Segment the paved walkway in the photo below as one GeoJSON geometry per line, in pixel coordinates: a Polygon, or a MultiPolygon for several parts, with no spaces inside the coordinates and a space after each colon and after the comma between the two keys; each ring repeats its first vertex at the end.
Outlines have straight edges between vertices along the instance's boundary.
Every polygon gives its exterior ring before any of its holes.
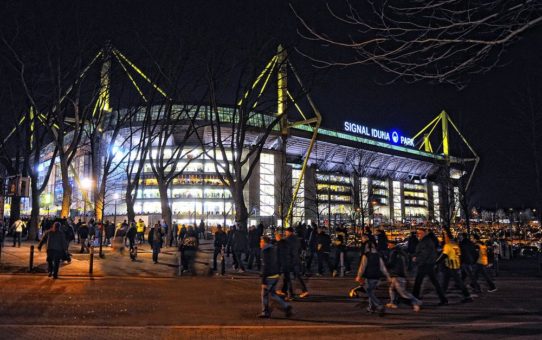
{"type": "MultiPolygon", "coordinates": [[[[127,248],[120,250],[107,247],[102,247],[103,259],[99,255],[99,247],[94,247],[93,276],[124,276],[147,277],[173,277],[178,275],[178,267],[179,259],[177,247],[163,247],[159,257],[158,265],[152,262],[152,252],[148,243],[138,245],[138,255],[136,261],[131,261],[127,248]]],[[[4,273],[17,274],[29,273],[30,246],[35,245],[34,258],[34,268],[32,272],[38,274],[47,272],[46,257],[46,251],[45,246],[40,253],[37,248],[37,242],[25,242],[19,247],[12,247],[11,243],[7,241],[2,250],[0,262],[0,274],[4,273]]],[[[69,249],[72,256],[72,263],[63,263],[60,270],[60,276],[89,276],[90,253],[79,254],[80,246],[72,242],[69,249]]],[[[211,241],[203,240],[196,261],[196,270],[199,275],[207,275],[209,270],[209,260],[212,256],[211,241]]]]}

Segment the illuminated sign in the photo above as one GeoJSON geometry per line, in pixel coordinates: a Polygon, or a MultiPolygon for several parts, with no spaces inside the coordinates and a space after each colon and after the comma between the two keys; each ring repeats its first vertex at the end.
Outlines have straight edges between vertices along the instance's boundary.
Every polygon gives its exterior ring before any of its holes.
{"type": "Polygon", "coordinates": [[[344,131],[348,132],[385,141],[391,143],[406,146],[414,147],[414,139],[409,137],[403,136],[397,131],[390,132],[373,128],[370,128],[364,125],[357,124],[349,122],[344,122],[344,131]]]}

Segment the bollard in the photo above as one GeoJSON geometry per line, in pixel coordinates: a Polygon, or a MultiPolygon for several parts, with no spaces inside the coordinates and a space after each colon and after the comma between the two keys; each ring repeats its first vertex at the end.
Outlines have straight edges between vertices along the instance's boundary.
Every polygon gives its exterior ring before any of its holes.
{"type": "Polygon", "coordinates": [[[223,276],[225,275],[225,270],[226,266],[224,254],[224,250],[222,248],[221,253],[221,270],[220,274],[223,276]]]}
{"type": "Polygon", "coordinates": [[[179,270],[177,274],[179,275],[177,276],[183,276],[183,254],[181,250],[180,249],[177,257],[178,259],[178,266],[179,270]]]}
{"type": "Polygon", "coordinates": [[[340,253],[340,277],[344,277],[345,271],[344,256],[345,254],[342,250],[340,253]]]}
{"type": "Polygon", "coordinates": [[[100,232],[99,247],[99,257],[102,258],[104,257],[102,250],[103,240],[103,235],[104,231],[102,230],[101,234],[100,232]]]}
{"type": "Polygon", "coordinates": [[[29,272],[32,272],[33,270],[34,254],[34,245],[31,245],[30,250],[29,267],[29,272]]]}
{"type": "Polygon", "coordinates": [[[89,266],[89,274],[93,275],[93,271],[94,253],[94,248],[92,245],[90,248],[90,254],[89,252],[90,257],[89,266]]]}

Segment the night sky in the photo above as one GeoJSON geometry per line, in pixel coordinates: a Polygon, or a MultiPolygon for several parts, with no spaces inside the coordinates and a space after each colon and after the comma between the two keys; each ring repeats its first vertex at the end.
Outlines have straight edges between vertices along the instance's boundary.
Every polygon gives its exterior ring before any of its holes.
{"type": "MultiPolygon", "coordinates": [[[[311,94],[324,116],[323,126],[341,130],[344,119],[383,129],[397,129],[412,136],[444,108],[448,112],[481,157],[481,163],[474,180],[472,202],[476,207],[526,207],[534,205],[534,175],[531,149],[525,146],[525,130],[529,128],[524,116],[517,109],[528,90],[538,95],[537,103],[541,104],[542,56],[542,26],[539,25],[525,34],[506,50],[498,67],[486,74],[467,76],[468,86],[461,90],[450,85],[423,83],[407,84],[400,81],[390,85],[382,85],[390,78],[375,66],[358,66],[345,69],[315,70],[309,61],[292,51],[290,55],[311,89],[311,94]]],[[[322,47],[302,40],[296,31],[299,26],[286,1],[113,1],[105,2],[89,1],[4,1],[0,6],[2,35],[11,40],[17,31],[17,41],[24,41],[29,53],[40,53],[31,48],[55,35],[58,43],[67,49],[77,41],[83,39],[87,48],[96,50],[107,39],[136,60],[141,54],[142,43],[158,50],[170,36],[178,36],[191,41],[190,47],[205,55],[225,47],[242,52],[249,46],[254,48],[258,41],[282,42],[309,52],[322,47]]],[[[317,1],[292,1],[297,10],[313,22],[328,28],[330,19],[325,10],[325,3],[317,1]]],[[[6,84],[17,79],[2,79],[3,92],[0,99],[6,101],[6,84]]],[[[6,53],[2,52],[2,71],[9,70],[6,53]]],[[[1,115],[7,119],[13,115],[4,107],[1,115]]],[[[536,111],[542,119],[541,105],[536,111]]]]}

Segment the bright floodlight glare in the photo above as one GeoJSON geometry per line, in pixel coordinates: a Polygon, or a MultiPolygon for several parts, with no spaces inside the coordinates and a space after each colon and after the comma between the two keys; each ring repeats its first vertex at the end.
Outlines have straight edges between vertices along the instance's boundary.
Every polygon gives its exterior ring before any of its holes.
{"type": "Polygon", "coordinates": [[[89,190],[91,188],[92,184],[92,180],[89,178],[83,178],[80,182],[81,187],[86,190],[89,190]]]}

